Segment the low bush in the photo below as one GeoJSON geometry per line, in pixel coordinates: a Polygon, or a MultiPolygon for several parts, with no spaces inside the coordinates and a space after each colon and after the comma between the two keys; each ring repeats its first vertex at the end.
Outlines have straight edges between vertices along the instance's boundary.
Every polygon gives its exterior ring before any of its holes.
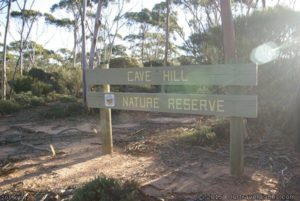
{"type": "Polygon", "coordinates": [[[71,103],[69,104],[63,104],[49,109],[45,112],[41,113],[41,116],[45,118],[54,119],[70,117],[87,114],[88,112],[86,108],[80,103],[71,103]]]}
{"type": "Polygon", "coordinates": [[[25,76],[21,77],[23,78],[18,78],[14,81],[12,82],[11,80],[11,85],[13,88],[14,92],[18,94],[23,92],[27,92],[31,91],[33,95],[38,96],[44,96],[54,90],[53,86],[50,84],[48,84],[33,78],[25,76]]]}
{"type": "Polygon", "coordinates": [[[33,83],[33,79],[31,77],[23,76],[22,78],[18,78],[14,81],[12,82],[11,80],[11,86],[16,93],[26,92],[31,91],[31,88],[33,83]]]}
{"type": "Polygon", "coordinates": [[[37,106],[44,105],[45,103],[45,101],[43,97],[39,97],[35,96],[29,91],[30,92],[15,94],[13,98],[14,98],[15,102],[22,106],[22,107],[27,108],[25,107],[37,106]]]}
{"type": "Polygon", "coordinates": [[[60,94],[55,92],[50,92],[45,98],[46,101],[49,102],[53,102],[58,101],[64,103],[71,102],[75,102],[77,101],[76,97],[75,97],[71,95],[60,94]]]}
{"type": "Polygon", "coordinates": [[[209,146],[213,144],[216,140],[216,133],[214,132],[213,131],[212,127],[208,126],[204,126],[199,129],[191,129],[185,132],[180,136],[180,140],[183,141],[183,142],[193,146],[209,146]]]}
{"type": "Polygon", "coordinates": [[[53,87],[49,84],[47,84],[41,81],[36,81],[36,79],[32,85],[31,89],[32,93],[33,94],[37,96],[43,96],[41,95],[45,96],[51,92],[52,90],[53,92],[53,87]]]}
{"type": "Polygon", "coordinates": [[[1,115],[10,114],[16,112],[17,112],[21,109],[22,109],[21,105],[15,102],[16,101],[6,100],[0,100],[0,113],[1,115]]]}
{"type": "Polygon", "coordinates": [[[77,101],[76,97],[69,95],[62,95],[59,99],[60,102],[65,103],[76,102],[77,101]]]}
{"type": "Polygon", "coordinates": [[[45,101],[44,98],[35,96],[33,96],[31,100],[31,106],[38,106],[45,105],[45,101]]]}
{"type": "Polygon", "coordinates": [[[71,201],[127,201],[141,201],[141,194],[138,190],[138,186],[135,182],[129,181],[122,182],[122,181],[113,178],[109,178],[102,176],[104,177],[98,177],[75,191],[74,195],[71,201]]]}
{"type": "Polygon", "coordinates": [[[110,60],[109,67],[110,68],[125,68],[138,67],[142,67],[142,64],[136,59],[132,57],[117,57],[119,58],[114,58],[110,60]]]}

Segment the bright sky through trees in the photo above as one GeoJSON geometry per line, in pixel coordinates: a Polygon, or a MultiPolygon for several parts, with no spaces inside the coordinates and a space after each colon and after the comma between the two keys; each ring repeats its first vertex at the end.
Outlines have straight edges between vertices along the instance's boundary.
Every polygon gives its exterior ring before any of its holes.
{"type": "MultiPolygon", "coordinates": [[[[35,25],[31,36],[31,40],[36,41],[41,44],[45,46],[46,48],[55,50],[61,48],[65,48],[72,49],[73,43],[72,44],[73,38],[73,33],[50,25],[46,25],[44,20],[40,19],[35,25]]],[[[125,10],[138,11],[144,8],[152,9],[153,5],[162,1],[163,0],[152,0],[150,1],[146,0],[140,1],[142,0],[131,0],[126,6],[125,10]]],[[[50,13],[50,7],[56,3],[60,0],[35,0],[34,4],[32,9],[39,11],[43,13],[50,13]]],[[[17,21],[12,20],[10,28],[9,41],[10,42],[18,40],[19,34],[17,33],[18,29],[17,21]]],[[[0,14],[0,20],[1,22],[0,25],[2,31],[4,29],[6,13],[5,8],[0,14]]],[[[61,18],[66,17],[69,15],[64,12],[55,12],[55,18],[61,18]]],[[[14,3],[12,10],[18,10],[18,8],[14,3]]],[[[1,33],[0,38],[1,42],[3,37],[1,33]]],[[[28,4],[29,5],[33,2],[30,0],[28,4]]]]}
{"type": "MultiPolygon", "coordinates": [[[[73,45],[73,33],[64,29],[55,27],[51,25],[47,25],[43,19],[39,19],[35,24],[31,35],[30,40],[36,41],[44,46],[49,49],[53,49],[54,50],[62,48],[67,48],[71,50],[73,45]]],[[[127,3],[125,10],[132,11],[138,11],[144,8],[147,8],[151,10],[153,6],[157,3],[162,2],[162,0],[130,0],[130,3],[127,3]]],[[[50,13],[50,7],[56,3],[60,0],[35,0],[34,4],[32,9],[38,11],[42,13],[50,13]]],[[[18,24],[19,22],[15,20],[11,20],[10,32],[8,38],[8,42],[19,40],[19,33],[18,35],[19,28],[18,24]]],[[[5,22],[6,11],[3,9],[0,14],[0,23],[1,31],[0,40],[3,41],[3,33],[5,22]]],[[[179,9],[179,24],[183,27],[187,26],[186,22],[184,18],[185,13],[180,13],[179,9]]],[[[57,11],[59,12],[55,12],[55,17],[58,18],[68,17],[70,15],[62,11],[57,11]]],[[[296,9],[300,11],[300,1],[296,1],[296,9]]],[[[17,4],[13,4],[12,10],[18,10],[17,4]]],[[[123,33],[129,30],[125,29],[122,30],[123,33]]],[[[29,0],[29,6],[33,0],[29,0]]],[[[183,30],[188,31],[188,28],[183,30]]]]}

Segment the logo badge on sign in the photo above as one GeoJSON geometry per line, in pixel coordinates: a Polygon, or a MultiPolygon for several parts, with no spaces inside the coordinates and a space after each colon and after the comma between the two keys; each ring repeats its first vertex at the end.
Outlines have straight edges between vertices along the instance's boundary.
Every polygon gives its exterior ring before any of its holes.
{"type": "Polygon", "coordinates": [[[115,105],[115,95],[113,94],[105,94],[105,106],[108,107],[114,107],[115,105]]]}

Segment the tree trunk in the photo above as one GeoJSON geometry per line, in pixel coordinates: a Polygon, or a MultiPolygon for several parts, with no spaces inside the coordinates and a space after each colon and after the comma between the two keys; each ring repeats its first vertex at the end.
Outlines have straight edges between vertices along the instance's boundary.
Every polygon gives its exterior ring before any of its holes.
{"type": "MultiPolygon", "coordinates": [[[[238,177],[242,177],[244,170],[244,144],[245,126],[243,118],[231,117],[230,120],[230,169],[231,175],[238,177]]],[[[223,32],[223,39],[224,51],[225,63],[232,63],[236,62],[235,36],[233,20],[231,8],[230,0],[221,0],[221,16],[223,32]]],[[[240,93],[239,89],[232,88],[231,91],[233,93],[240,93]]]]}
{"type": "Polygon", "coordinates": [[[5,100],[6,98],[6,86],[7,82],[6,71],[7,66],[6,65],[7,47],[7,34],[9,29],[10,17],[11,4],[11,0],[9,0],[8,3],[7,12],[7,16],[5,30],[4,36],[3,51],[3,61],[2,78],[2,100],[5,100]]]}
{"type": "Polygon", "coordinates": [[[166,0],[167,9],[166,18],[165,36],[166,37],[165,40],[165,49],[164,62],[164,66],[167,66],[168,64],[168,60],[169,44],[169,22],[170,18],[169,20],[170,12],[170,0],[166,0]]]}
{"type": "Polygon", "coordinates": [[[98,0],[98,5],[95,20],[94,31],[91,46],[89,62],[89,69],[93,69],[94,65],[94,61],[96,45],[98,36],[99,29],[101,24],[101,20],[100,18],[101,14],[102,2],[103,2],[102,0],[98,0]]]}
{"type": "Polygon", "coordinates": [[[140,25],[142,26],[142,37],[141,52],[141,59],[143,65],[144,63],[144,46],[145,34],[145,30],[144,25],[140,25]]]}
{"type": "MultiPolygon", "coordinates": [[[[165,44],[164,61],[164,66],[168,66],[168,60],[169,44],[169,24],[170,16],[169,18],[170,14],[170,0],[166,0],[166,4],[167,8],[166,16],[165,31],[165,44]]],[[[166,88],[165,85],[161,85],[161,92],[164,93],[166,92],[166,88]]]]}
{"type": "Polygon", "coordinates": [[[265,8],[266,8],[266,0],[262,0],[262,7],[265,8]]]}
{"type": "Polygon", "coordinates": [[[221,17],[222,21],[223,37],[224,54],[225,62],[228,63],[234,62],[234,61],[236,58],[235,39],[235,34],[234,27],[231,10],[230,0],[222,0],[221,3],[221,17]]]}
{"type": "Polygon", "coordinates": [[[86,80],[85,71],[87,68],[86,51],[86,39],[85,28],[86,14],[87,0],[82,0],[82,6],[81,19],[82,37],[82,68],[83,72],[82,77],[83,75],[82,81],[83,79],[83,102],[84,106],[87,106],[87,87],[86,80]]]}
{"type": "Polygon", "coordinates": [[[24,69],[23,62],[23,56],[24,42],[23,35],[25,27],[25,21],[24,12],[26,8],[27,0],[25,0],[24,3],[24,5],[22,9],[22,26],[20,36],[21,37],[20,40],[20,47],[19,51],[20,61],[19,59],[20,65],[20,75],[22,78],[23,74],[23,67],[24,69]]]}
{"type": "Polygon", "coordinates": [[[74,38],[73,53],[73,68],[77,67],[76,66],[76,62],[77,58],[76,59],[77,55],[77,33],[78,29],[77,24],[74,26],[74,30],[72,31],[74,31],[73,35],[74,33],[74,38]]]}

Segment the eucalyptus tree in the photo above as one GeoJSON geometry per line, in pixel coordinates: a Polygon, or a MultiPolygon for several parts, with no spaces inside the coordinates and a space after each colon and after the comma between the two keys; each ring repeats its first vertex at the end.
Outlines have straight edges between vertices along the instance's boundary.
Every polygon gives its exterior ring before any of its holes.
{"type": "Polygon", "coordinates": [[[71,30],[73,29],[74,38],[73,47],[73,65],[74,69],[76,67],[77,59],[76,60],[77,52],[77,47],[78,41],[77,34],[78,28],[76,24],[75,20],[73,20],[69,18],[64,18],[60,19],[56,18],[52,15],[48,13],[45,13],[44,15],[46,23],[53,25],[59,28],[68,29],[66,30],[71,30]]]}
{"type": "Polygon", "coordinates": [[[173,55],[171,54],[177,51],[173,51],[175,46],[171,44],[170,38],[172,38],[176,39],[176,34],[179,35],[184,35],[182,28],[179,26],[178,21],[178,16],[177,18],[178,13],[173,9],[172,8],[173,1],[171,0],[167,0],[160,3],[154,5],[152,12],[153,19],[152,23],[155,28],[159,31],[161,30],[165,33],[164,38],[164,65],[168,65],[168,59],[169,55],[173,55]]]}
{"type": "Polygon", "coordinates": [[[1,1],[1,11],[6,5],[7,7],[7,11],[6,22],[4,35],[3,50],[3,59],[2,76],[2,92],[1,96],[4,101],[6,98],[6,92],[7,78],[6,74],[7,64],[6,62],[7,58],[7,35],[9,28],[10,20],[10,16],[11,6],[12,0],[3,1],[5,0],[1,1]]]}
{"type": "MultiPolygon", "coordinates": [[[[118,39],[123,40],[123,35],[122,37],[121,32],[122,28],[126,25],[125,15],[127,12],[125,9],[125,4],[129,2],[129,0],[114,0],[116,1],[111,1],[109,5],[107,5],[106,9],[103,10],[101,18],[102,18],[102,24],[101,28],[102,28],[99,36],[99,40],[102,44],[103,48],[99,48],[103,50],[103,63],[109,63],[113,55],[113,49],[119,45],[115,45],[116,40],[118,39]]],[[[131,11],[131,8],[127,9],[131,11]]]]}
{"type": "Polygon", "coordinates": [[[50,9],[52,13],[59,10],[63,10],[67,12],[72,14],[72,19],[68,18],[58,19],[49,14],[45,15],[46,22],[47,22],[56,26],[68,29],[72,29],[73,33],[73,65],[75,68],[77,61],[76,57],[77,53],[77,48],[79,41],[79,39],[78,34],[81,21],[81,8],[82,10],[81,2],[78,0],[61,0],[57,3],[52,5],[51,9],[50,9]]]}
{"type": "Polygon", "coordinates": [[[151,11],[148,9],[143,9],[139,12],[126,12],[124,16],[126,20],[127,18],[127,24],[128,26],[132,26],[138,24],[140,28],[140,32],[141,33],[128,35],[125,39],[136,39],[140,40],[141,48],[141,58],[142,64],[144,61],[144,50],[145,36],[146,34],[149,30],[153,23],[152,22],[152,16],[153,18],[151,11]]]}
{"type": "Polygon", "coordinates": [[[31,9],[33,5],[34,2],[31,4],[29,9],[26,9],[27,4],[27,0],[24,0],[23,6],[22,7],[18,4],[20,11],[12,11],[11,13],[11,17],[21,21],[20,38],[19,54],[19,58],[14,72],[14,78],[17,70],[17,66],[20,65],[20,74],[22,77],[23,73],[23,67],[24,69],[23,62],[23,56],[24,44],[28,39],[32,30],[34,24],[38,19],[38,18],[42,16],[43,15],[39,12],[31,9]],[[27,28],[27,33],[23,33],[26,31],[26,26],[27,28]]]}

